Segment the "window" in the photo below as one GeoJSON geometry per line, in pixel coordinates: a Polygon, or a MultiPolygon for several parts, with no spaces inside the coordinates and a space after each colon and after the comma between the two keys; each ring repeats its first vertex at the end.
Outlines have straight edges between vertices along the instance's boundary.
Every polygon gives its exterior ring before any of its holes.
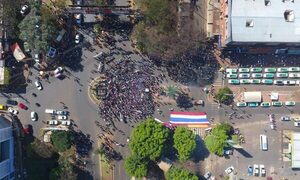
{"type": "Polygon", "coordinates": [[[246,23],[246,27],[253,27],[254,25],[254,21],[252,20],[247,20],[246,23]]]}

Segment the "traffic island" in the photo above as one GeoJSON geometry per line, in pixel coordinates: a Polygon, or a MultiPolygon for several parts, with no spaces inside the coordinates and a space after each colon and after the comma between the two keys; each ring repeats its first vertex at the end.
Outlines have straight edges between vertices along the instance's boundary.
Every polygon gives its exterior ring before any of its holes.
{"type": "Polygon", "coordinates": [[[92,81],[88,87],[88,93],[89,97],[93,103],[99,106],[102,101],[102,99],[106,98],[108,95],[108,86],[106,77],[104,75],[100,75],[100,76],[96,78],[92,81]]]}
{"type": "Polygon", "coordinates": [[[96,154],[100,155],[99,156],[100,173],[100,179],[107,180],[113,180],[113,165],[110,164],[108,159],[103,151],[102,149],[101,151],[100,145],[105,142],[104,141],[103,139],[99,139],[98,142],[98,147],[100,147],[96,150],[96,154]]]}

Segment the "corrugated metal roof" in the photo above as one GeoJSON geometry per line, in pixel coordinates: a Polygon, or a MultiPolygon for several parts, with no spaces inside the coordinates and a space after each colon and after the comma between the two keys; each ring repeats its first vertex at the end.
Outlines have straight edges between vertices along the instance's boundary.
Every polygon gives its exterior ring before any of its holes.
{"type": "Polygon", "coordinates": [[[229,18],[231,29],[232,41],[243,42],[300,42],[300,1],[294,1],[294,4],[291,0],[289,1],[283,2],[280,0],[271,0],[270,6],[265,6],[265,0],[229,0],[229,6],[231,6],[231,11],[229,15],[230,19],[229,18]],[[285,10],[292,10],[294,14],[295,18],[294,22],[287,22],[284,17],[285,10]],[[246,27],[246,20],[253,20],[253,27],[246,27]]]}

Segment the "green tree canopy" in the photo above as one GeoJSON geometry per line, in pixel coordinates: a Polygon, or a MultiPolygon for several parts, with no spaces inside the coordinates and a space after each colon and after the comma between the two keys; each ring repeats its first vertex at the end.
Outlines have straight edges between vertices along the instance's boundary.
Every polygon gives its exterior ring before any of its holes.
{"type": "Polygon", "coordinates": [[[166,88],[166,92],[167,96],[172,97],[170,98],[175,98],[176,94],[177,96],[178,88],[175,86],[169,86],[166,88]]]}
{"type": "Polygon", "coordinates": [[[3,12],[1,14],[3,21],[3,25],[1,26],[5,27],[7,33],[10,38],[14,39],[18,38],[18,28],[17,28],[19,21],[17,17],[18,12],[19,13],[21,5],[20,0],[15,0],[11,1],[9,0],[5,1],[1,1],[2,6],[2,10],[3,12]]]}
{"type": "Polygon", "coordinates": [[[220,103],[223,103],[228,105],[232,103],[233,101],[233,94],[232,90],[228,87],[223,87],[225,88],[219,89],[219,90],[215,97],[220,103]]]}
{"type": "Polygon", "coordinates": [[[199,178],[195,175],[184,169],[180,169],[175,167],[172,167],[166,174],[166,180],[198,180],[199,178]]]}
{"type": "Polygon", "coordinates": [[[53,131],[52,136],[51,134],[51,139],[52,143],[55,148],[56,149],[60,152],[61,152],[65,151],[71,147],[71,140],[70,136],[71,136],[69,132],[65,131],[53,131]]]}
{"type": "Polygon", "coordinates": [[[20,30],[19,38],[23,41],[29,42],[28,43],[28,48],[33,49],[37,52],[46,52],[48,44],[48,42],[54,38],[57,32],[53,22],[49,21],[45,23],[42,22],[40,16],[26,16],[23,20],[18,26],[20,30]]]}
{"type": "Polygon", "coordinates": [[[181,161],[185,161],[189,159],[196,147],[196,137],[194,133],[192,131],[185,127],[180,126],[175,129],[174,137],[173,135],[174,142],[174,146],[177,150],[179,154],[179,160],[181,161]]]}
{"type": "Polygon", "coordinates": [[[95,32],[98,36],[100,33],[102,28],[100,24],[95,24],[93,27],[94,34],[95,32]]]}
{"type": "Polygon", "coordinates": [[[164,149],[165,145],[165,143],[169,135],[169,129],[168,129],[161,124],[156,122],[153,118],[148,118],[147,120],[141,123],[136,127],[134,129],[131,135],[130,141],[129,143],[129,147],[133,153],[134,154],[141,157],[141,158],[145,158],[149,157],[151,160],[155,160],[159,157],[160,157],[164,149]]]}
{"type": "Polygon", "coordinates": [[[220,123],[222,124],[219,124],[215,127],[212,130],[211,134],[205,137],[205,144],[210,153],[214,153],[220,156],[222,156],[224,153],[224,148],[228,147],[227,141],[229,137],[229,133],[231,129],[231,127],[230,125],[225,123],[220,123]]]}
{"type": "Polygon", "coordinates": [[[127,174],[133,177],[139,178],[147,176],[148,168],[147,170],[148,162],[148,161],[138,156],[134,155],[130,156],[125,159],[125,169],[127,173],[127,174]]]}

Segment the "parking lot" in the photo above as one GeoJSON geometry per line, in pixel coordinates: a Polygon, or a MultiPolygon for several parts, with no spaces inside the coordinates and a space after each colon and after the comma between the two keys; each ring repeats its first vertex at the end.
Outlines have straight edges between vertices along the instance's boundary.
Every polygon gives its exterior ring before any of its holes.
{"type": "Polygon", "coordinates": [[[233,180],[234,178],[241,179],[265,179],[267,177],[271,177],[276,180],[279,179],[286,178],[290,180],[297,180],[298,171],[291,169],[289,162],[284,162],[282,156],[282,150],[283,146],[282,141],[282,134],[283,130],[289,130],[300,131],[300,128],[293,126],[293,121],[283,122],[280,120],[281,116],[286,115],[287,114],[275,114],[275,120],[276,130],[271,130],[268,114],[265,114],[249,115],[243,114],[244,118],[234,119],[230,122],[234,124],[234,128],[239,128],[242,134],[245,138],[245,143],[241,144],[242,149],[235,149],[233,155],[226,158],[222,158],[212,157],[216,155],[210,155],[211,164],[207,166],[207,171],[211,171],[217,179],[221,179],[226,175],[224,170],[232,165],[234,168],[234,173],[231,173],[230,176],[233,180]],[[253,167],[254,164],[260,165],[264,165],[266,170],[266,177],[262,177],[258,176],[248,176],[247,169],[250,164],[253,167]],[[260,135],[262,134],[266,135],[268,140],[268,150],[263,152],[260,148],[260,135]],[[214,160],[218,158],[218,161],[214,160]]]}
{"type": "Polygon", "coordinates": [[[227,68],[225,71],[225,76],[228,80],[227,79],[228,84],[237,85],[243,84],[262,85],[287,85],[285,86],[299,85],[300,83],[300,68],[298,67],[291,67],[269,68],[263,68],[257,67],[255,68],[227,68]]]}

